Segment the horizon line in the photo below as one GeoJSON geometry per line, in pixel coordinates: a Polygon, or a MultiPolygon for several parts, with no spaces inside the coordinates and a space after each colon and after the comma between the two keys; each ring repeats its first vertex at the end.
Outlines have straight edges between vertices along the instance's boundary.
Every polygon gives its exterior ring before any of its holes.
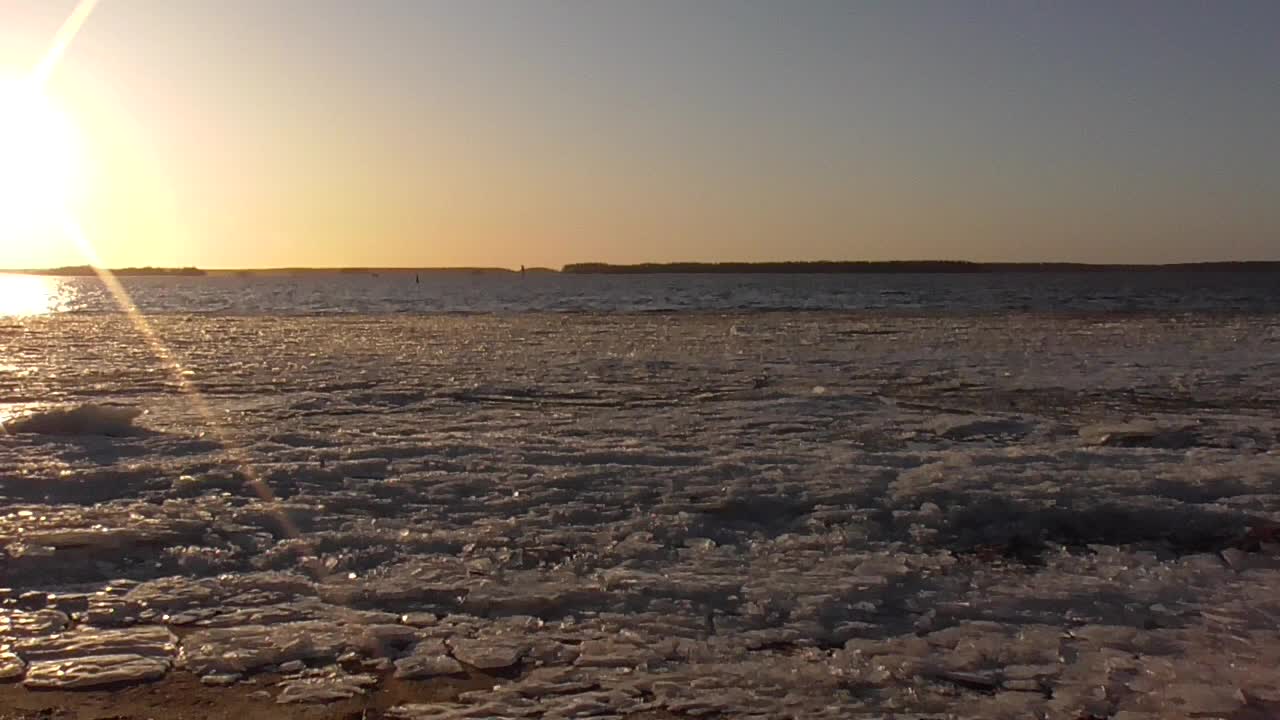
{"type": "Polygon", "coordinates": [[[927,271],[931,269],[961,271],[1038,270],[1130,270],[1256,268],[1280,269],[1280,260],[1210,260],[1161,263],[1050,261],[988,261],[929,259],[924,260],[788,260],[766,261],[674,261],[629,263],[579,262],[564,264],[558,268],[546,266],[522,266],[518,267],[471,265],[447,266],[328,266],[201,267],[197,266],[128,266],[116,268],[102,268],[87,264],[37,268],[0,268],[0,274],[72,276],[103,271],[114,273],[167,275],[319,273],[408,273],[439,272],[513,273],[527,272],[577,274],[602,274],[615,273],[650,274],[695,273],[702,269],[718,273],[812,269],[817,273],[828,271],[852,273],[861,270],[882,270],[927,271]]]}

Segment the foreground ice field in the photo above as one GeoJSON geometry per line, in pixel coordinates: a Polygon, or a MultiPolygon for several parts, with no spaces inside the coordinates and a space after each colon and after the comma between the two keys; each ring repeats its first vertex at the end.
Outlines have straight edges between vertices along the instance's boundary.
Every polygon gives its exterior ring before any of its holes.
{"type": "Polygon", "coordinates": [[[912,317],[771,313],[731,315],[275,318],[153,317],[180,368],[181,382],[126,319],[110,315],[0,320],[0,396],[10,433],[0,437],[0,677],[33,688],[89,688],[190,674],[266,703],[323,702],[469,672],[494,681],[443,703],[405,702],[377,712],[392,718],[722,717],[1269,718],[1280,712],[1280,318],[1266,317],[912,317]],[[129,413],[93,405],[128,405],[144,413],[130,424],[129,413]]]}

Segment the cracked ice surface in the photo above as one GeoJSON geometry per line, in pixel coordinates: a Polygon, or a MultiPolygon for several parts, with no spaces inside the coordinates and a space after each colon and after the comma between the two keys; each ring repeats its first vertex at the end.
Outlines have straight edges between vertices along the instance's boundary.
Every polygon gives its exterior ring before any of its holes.
{"type": "Polygon", "coordinates": [[[215,687],[274,672],[278,702],[325,702],[375,691],[377,684],[482,670],[503,679],[495,690],[464,692],[455,704],[401,705],[391,716],[408,718],[625,716],[646,710],[691,716],[839,718],[887,713],[976,717],[1257,717],[1280,706],[1280,545],[1279,322],[1269,316],[952,317],[771,313],[601,316],[260,318],[154,317],[212,416],[212,426],[128,323],[114,316],[40,318],[0,323],[0,415],[26,418],[0,439],[0,678],[38,687],[102,687],[190,671],[215,687]],[[145,413],[81,410],[126,405],[145,413]],[[254,490],[241,463],[271,491],[254,490]]]}

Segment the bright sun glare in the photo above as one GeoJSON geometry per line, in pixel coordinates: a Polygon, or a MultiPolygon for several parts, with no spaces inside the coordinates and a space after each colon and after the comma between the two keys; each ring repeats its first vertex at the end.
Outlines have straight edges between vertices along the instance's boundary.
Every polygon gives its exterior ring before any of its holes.
{"type": "Polygon", "coordinates": [[[22,241],[14,233],[56,225],[66,217],[77,193],[81,170],[78,135],[71,121],[34,82],[0,78],[0,230],[11,236],[4,239],[4,243],[22,241]]]}
{"type": "Polygon", "coordinates": [[[23,316],[38,315],[57,311],[58,301],[57,283],[48,278],[28,276],[0,274],[0,317],[9,316],[23,316]]]}

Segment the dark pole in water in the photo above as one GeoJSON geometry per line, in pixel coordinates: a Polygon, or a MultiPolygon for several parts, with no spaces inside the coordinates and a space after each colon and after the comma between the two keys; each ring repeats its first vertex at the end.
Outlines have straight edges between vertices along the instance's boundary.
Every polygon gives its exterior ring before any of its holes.
{"type": "Polygon", "coordinates": [[[415,284],[420,284],[420,278],[419,274],[415,274],[415,284]]]}

